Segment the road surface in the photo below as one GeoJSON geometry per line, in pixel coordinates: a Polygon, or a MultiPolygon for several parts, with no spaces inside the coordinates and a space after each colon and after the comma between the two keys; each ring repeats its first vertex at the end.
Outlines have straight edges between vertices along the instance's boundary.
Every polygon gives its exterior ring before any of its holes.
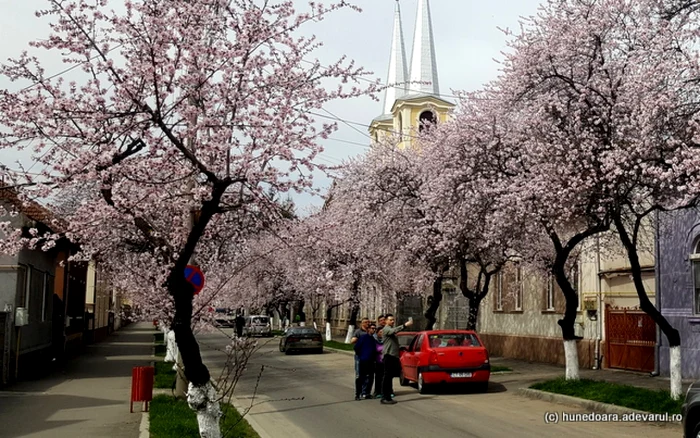
{"type": "MultiPolygon", "coordinates": [[[[525,398],[514,393],[517,388],[526,386],[527,377],[514,374],[493,376],[487,393],[475,393],[469,390],[420,395],[414,387],[400,387],[396,378],[394,387],[397,405],[382,405],[379,400],[354,400],[354,378],[353,357],[342,353],[306,354],[286,355],[278,351],[278,338],[261,340],[261,347],[251,360],[234,393],[234,401],[237,406],[250,408],[247,418],[263,438],[292,437],[298,438],[313,437],[354,438],[366,436],[447,438],[536,437],[576,438],[581,437],[677,438],[683,435],[679,425],[659,425],[647,423],[575,422],[562,422],[563,413],[586,413],[584,409],[525,398]]],[[[199,336],[204,360],[214,373],[223,367],[225,356],[220,350],[228,343],[222,334],[210,333],[199,336]]]]}

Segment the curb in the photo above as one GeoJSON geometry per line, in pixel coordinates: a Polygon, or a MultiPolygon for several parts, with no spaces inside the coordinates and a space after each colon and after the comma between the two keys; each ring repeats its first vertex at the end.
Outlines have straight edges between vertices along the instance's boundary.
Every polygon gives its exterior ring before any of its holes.
{"type": "Polygon", "coordinates": [[[340,353],[348,355],[355,355],[354,351],[352,351],[342,350],[330,347],[324,345],[324,351],[328,351],[332,353],[340,353]]]}
{"type": "Polygon", "coordinates": [[[139,429],[139,438],[150,438],[150,434],[149,427],[150,426],[149,419],[149,413],[147,412],[143,412],[141,421],[139,429]]]}
{"type": "MultiPolygon", "coordinates": [[[[532,399],[539,400],[584,408],[596,413],[604,413],[624,415],[632,413],[649,415],[650,412],[643,411],[611,404],[594,401],[585,399],[528,388],[519,388],[515,394],[532,399]]],[[[650,421],[644,423],[672,427],[681,427],[681,422],[664,422],[650,421]]]]}
{"type": "Polygon", "coordinates": [[[266,432],[262,428],[255,418],[249,412],[245,412],[247,408],[242,407],[236,402],[232,398],[231,404],[238,412],[241,416],[259,436],[261,438],[274,438],[266,432]]]}

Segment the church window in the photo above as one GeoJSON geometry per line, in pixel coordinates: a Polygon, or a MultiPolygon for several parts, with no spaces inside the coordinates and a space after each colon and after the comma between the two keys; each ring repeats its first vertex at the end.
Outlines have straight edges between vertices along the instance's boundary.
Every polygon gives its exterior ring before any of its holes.
{"type": "Polygon", "coordinates": [[[426,110],[421,113],[419,117],[419,132],[423,133],[424,129],[426,129],[436,124],[436,118],[435,113],[431,110],[426,110]]]}

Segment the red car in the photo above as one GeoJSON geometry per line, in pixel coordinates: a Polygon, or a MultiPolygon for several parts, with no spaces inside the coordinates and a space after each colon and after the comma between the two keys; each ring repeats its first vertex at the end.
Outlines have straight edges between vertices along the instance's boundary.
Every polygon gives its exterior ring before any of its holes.
{"type": "Polygon", "coordinates": [[[453,384],[474,383],[479,391],[487,392],[490,375],[490,365],[488,353],[475,331],[459,330],[430,330],[416,333],[411,343],[401,353],[400,360],[402,367],[400,378],[400,385],[405,386],[412,382],[417,384],[419,392],[423,395],[432,385],[443,384],[453,384]]]}

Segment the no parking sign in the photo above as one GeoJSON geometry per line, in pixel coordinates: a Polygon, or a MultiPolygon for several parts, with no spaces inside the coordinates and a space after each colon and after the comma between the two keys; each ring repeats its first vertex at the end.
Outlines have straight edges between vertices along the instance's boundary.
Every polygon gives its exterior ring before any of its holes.
{"type": "Polygon", "coordinates": [[[195,291],[195,295],[200,292],[204,286],[205,282],[203,273],[199,267],[192,265],[187,265],[185,269],[185,279],[194,287],[195,291]]]}

